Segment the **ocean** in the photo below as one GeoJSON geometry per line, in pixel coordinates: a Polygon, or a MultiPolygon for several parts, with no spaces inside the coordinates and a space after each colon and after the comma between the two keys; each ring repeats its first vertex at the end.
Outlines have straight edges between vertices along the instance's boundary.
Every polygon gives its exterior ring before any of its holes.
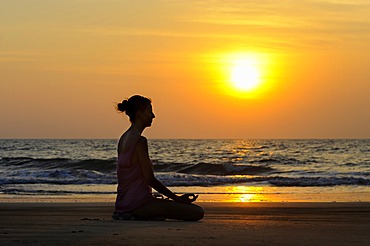
{"type": "MultiPolygon", "coordinates": [[[[322,140],[208,140],[149,139],[149,153],[153,162],[156,177],[176,193],[197,193],[202,201],[370,201],[370,139],[336,140],[332,139],[322,140]]],[[[83,139],[79,140],[65,139],[2,139],[0,143],[0,200],[10,201],[20,199],[30,199],[35,198],[44,199],[51,198],[55,199],[72,198],[76,200],[87,198],[108,201],[114,201],[116,186],[116,176],[115,169],[117,152],[116,151],[117,139],[83,139]]]]}

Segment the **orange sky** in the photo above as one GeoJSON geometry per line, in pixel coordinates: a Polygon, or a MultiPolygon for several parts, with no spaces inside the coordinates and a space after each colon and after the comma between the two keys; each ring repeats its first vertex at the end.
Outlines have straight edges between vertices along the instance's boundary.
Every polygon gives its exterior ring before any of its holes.
{"type": "Polygon", "coordinates": [[[364,0],[256,1],[184,1],[176,0],[140,1],[94,0],[32,1],[2,0],[0,4],[0,109],[1,120],[0,138],[117,138],[129,125],[128,120],[115,112],[114,103],[134,94],[141,94],[152,98],[156,118],[151,129],[146,130],[145,135],[153,138],[370,138],[370,16],[370,2],[364,0]],[[259,68],[264,81],[254,96],[239,97],[228,83],[228,60],[231,55],[256,54],[267,58],[259,68]]]}

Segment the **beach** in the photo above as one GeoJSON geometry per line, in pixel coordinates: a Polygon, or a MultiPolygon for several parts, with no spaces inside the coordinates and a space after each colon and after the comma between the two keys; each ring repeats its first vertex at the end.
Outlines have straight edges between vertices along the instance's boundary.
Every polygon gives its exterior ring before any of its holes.
{"type": "Polygon", "coordinates": [[[199,222],[159,221],[113,221],[111,217],[114,207],[117,186],[116,167],[116,141],[110,139],[92,140],[39,139],[35,140],[0,140],[0,236],[0,245],[185,245],[367,245],[370,240],[370,213],[369,140],[154,140],[149,141],[156,177],[177,194],[192,193],[200,195],[196,202],[205,209],[205,217],[199,222]]]}
{"type": "Polygon", "coordinates": [[[104,202],[27,202],[19,203],[5,202],[0,204],[0,245],[167,245],[366,245],[370,239],[370,202],[332,202],[328,203],[324,202],[277,203],[271,202],[252,203],[232,202],[210,202],[196,203],[205,209],[205,217],[200,222],[162,221],[115,221],[111,219],[114,203],[104,202]]]}

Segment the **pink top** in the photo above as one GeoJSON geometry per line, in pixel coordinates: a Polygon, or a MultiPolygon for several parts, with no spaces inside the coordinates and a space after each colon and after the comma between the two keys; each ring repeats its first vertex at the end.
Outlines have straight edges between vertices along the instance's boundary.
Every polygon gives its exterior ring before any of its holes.
{"type": "Polygon", "coordinates": [[[130,212],[144,205],[149,202],[153,199],[152,193],[152,189],[148,186],[144,179],[140,166],[138,164],[134,165],[131,164],[131,158],[136,146],[136,144],[129,150],[124,153],[119,153],[117,163],[117,175],[118,181],[117,194],[115,206],[115,212],[122,213],[126,212],[130,212]]]}

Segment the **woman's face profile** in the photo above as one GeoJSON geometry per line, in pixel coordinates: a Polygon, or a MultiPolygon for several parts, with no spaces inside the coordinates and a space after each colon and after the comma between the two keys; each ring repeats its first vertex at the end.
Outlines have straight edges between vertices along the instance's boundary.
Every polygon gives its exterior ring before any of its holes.
{"type": "Polygon", "coordinates": [[[145,126],[151,126],[152,122],[155,117],[154,113],[153,112],[152,105],[150,104],[148,104],[146,108],[141,112],[140,113],[140,117],[145,126]]]}

